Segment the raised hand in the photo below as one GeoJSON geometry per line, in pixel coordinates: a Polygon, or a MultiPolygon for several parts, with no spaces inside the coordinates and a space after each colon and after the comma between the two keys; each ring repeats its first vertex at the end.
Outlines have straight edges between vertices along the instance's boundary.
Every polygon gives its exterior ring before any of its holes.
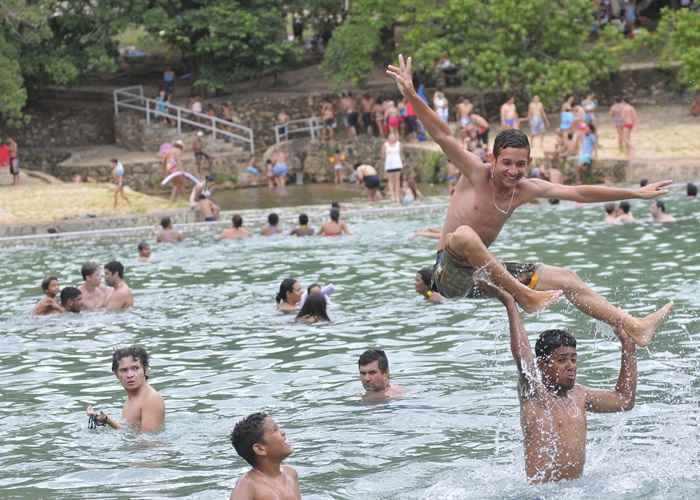
{"type": "Polygon", "coordinates": [[[415,90],[413,84],[411,68],[412,62],[412,58],[410,57],[404,59],[403,55],[399,55],[399,68],[390,64],[387,68],[386,73],[393,78],[396,83],[399,90],[404,97],[408,95],[415,95],[415,90]]]}
{"type": "Polygon", "coordinates": [[[670,180],[665,180],[649,184],[643,187],[638,190],[638,198],[645,199],[651,199],[656,198],[663,195],[668,194],[668,189],[665,189],[673,182],[670,180]]]}

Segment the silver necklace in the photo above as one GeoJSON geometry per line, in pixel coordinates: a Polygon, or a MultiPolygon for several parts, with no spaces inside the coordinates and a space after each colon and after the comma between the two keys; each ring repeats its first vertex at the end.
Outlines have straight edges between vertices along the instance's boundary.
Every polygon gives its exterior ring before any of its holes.
{"type": "MultiPolygon", "coordinates": [[[[507,210],[503,210],[496,204],[495,195],[495,190],[496,192],[495,185],[493,186],[492,197],[492,201],[493,205],[498,211],[507,216],[511,216],[511,211],[515,195],[516,189],[517,188],[513,188],[513,189],[510,201],[507,210]]],[[[491,180],[493,180],[493,178],[491,175],[491,180]]]]}

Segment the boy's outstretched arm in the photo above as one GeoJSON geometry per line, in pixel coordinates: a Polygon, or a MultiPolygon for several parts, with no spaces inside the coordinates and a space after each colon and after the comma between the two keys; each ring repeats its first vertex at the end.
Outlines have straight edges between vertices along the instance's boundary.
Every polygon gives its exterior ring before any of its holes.
{"type": "Polygon", "coordinates": [[[453,137],[449,128],[439,117],[417,94],[413,85],[411,67],[411,57],[404,59],[403,55],[399,55],[399,67],[391,65],[387,67],[387,74],[393,78],[402,94],[413,106],[418,117],[434,140],[448,157],[451,162],[466,176],[471,179],[472,175],[485,167],[480,158],[465,149],[459,141],[453,137]]]}

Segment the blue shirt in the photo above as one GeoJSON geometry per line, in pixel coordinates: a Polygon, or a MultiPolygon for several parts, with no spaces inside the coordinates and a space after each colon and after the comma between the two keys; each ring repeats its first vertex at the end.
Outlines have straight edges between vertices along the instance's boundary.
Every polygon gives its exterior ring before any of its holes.
{"type": "Polygon", "coordinates": [[[571,129],[574,120],[574,116],[572,112],[568,111],[562,111],[560,115],[560,130],[567,130],[571,129]]]}
{"type": "Polygon", "coordinates": [[[597,142],[597,138],[595,134],[589,132],[583,137],[580,155],[581,159],[592,159],[594,148],[597,142]]]}

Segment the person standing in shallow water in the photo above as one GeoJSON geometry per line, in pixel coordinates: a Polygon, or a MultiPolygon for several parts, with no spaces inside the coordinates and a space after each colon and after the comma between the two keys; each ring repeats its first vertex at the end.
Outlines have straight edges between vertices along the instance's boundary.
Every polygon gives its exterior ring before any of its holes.
{"type": "Polygon", "coordinates": [[[293,453],[293,449],[286,438],[286,434],[270,416],[264,413],[254,413],[237,422],[231,434],[230,440],[238,455],[248,462],[252,468],[242,477],[238,480],[230,496],[230,500],[301,500],[301,496],[298,475],[295,469],[290,466],[282,465],[283,460],[293,453]]]}
{"type": "Polygon", "coordinates": [[[63,308],[56,299],[56,298],[60,291],[60,285],[57,277],[50,276],[42,280],[41,287],[45,295],[35,306],[33,313],[36,315],[45,315],[64,312],[63,308]]]}
{"type": "Polygon", "coordinates": [[[521,412],[521,425],[524,437],[524,444],[526,475],[530,483],[539,483],[579,478],[583,472],[586,455],[587,412],[602,413],[629,411],[635,406],[637,375],[636,346],[619,324],[615,328],[617,337],[620,341],[622,353],[620,370],[614,390],[591,389],[576,383],[577,361],[576,341],[573,335],[563,330],[548,330],[541,333],[536,343],[534,357],[516,303],[512,296],[499,289],[491,288],[492,293],[505,305],[509,320],[511,353],[518,369],[518,390],[521,412]]]}
{"type": "Polygon", "coordinates": [[[105,303],[105,309],[110,311],[119,310],[124,310],[133,307],[134,303],[133,293],[124,280],[124,267],[119,261],[111,261],[104,266],[105,272],[105,281],[113,290],[108,297],[105,303]]]}
{"type": "Polygon", "coordinates": [[[135,427],[144,432],[152,432],[160,430],[164,426],[165,416],[165,405],[162,397],[148,382],[150,371],[150,358],[146,350],[142,346],[135,345],[115,350],[112,356],[112,371],[121,384],[127,394],[127,400],[123,406],[121,422],[102,412],[98,412],[91,406],[87,406],[86,413],[99,425],[108,425],[115,429],[121,429],[126,425],[135,427]]]}
{"type": "Polygon", "coordinates": [[[448,298],[462,297],[475,298],[489,295],[476,282],[480,275],[485,275],[496,285],[510,293],[527,313],[545,309],[564,294],[569,301],[584,313],[612,325],[620,323],[638,345],[645,346],[652,340],[656,330],[670,312],[672,303],[643,318],[637,318],[612,305],[594,291],[571,270],[539,263],[500,263],[488,250],[516,208],[539,199],[561,199],[584,203],[613,201],[633,198],[652,199],[667,194],[671,181],[656,182],[639,189],[626,189],[603,186],[569,186],[524,177],[531,164],[530,146],[527,136],[519,130],[503,130],[495,139],[491,164],[485,164],[475,155],[465,150],[453,136],[449,128],[417,95],[412,83],[411,58],[406,62],[401,55],[399,66],[389,66],[387,72],[395,81],[401,93],[411,101],[426,129],[462,174],[450,199],[434,268],[432,288],[448,298]]]}

